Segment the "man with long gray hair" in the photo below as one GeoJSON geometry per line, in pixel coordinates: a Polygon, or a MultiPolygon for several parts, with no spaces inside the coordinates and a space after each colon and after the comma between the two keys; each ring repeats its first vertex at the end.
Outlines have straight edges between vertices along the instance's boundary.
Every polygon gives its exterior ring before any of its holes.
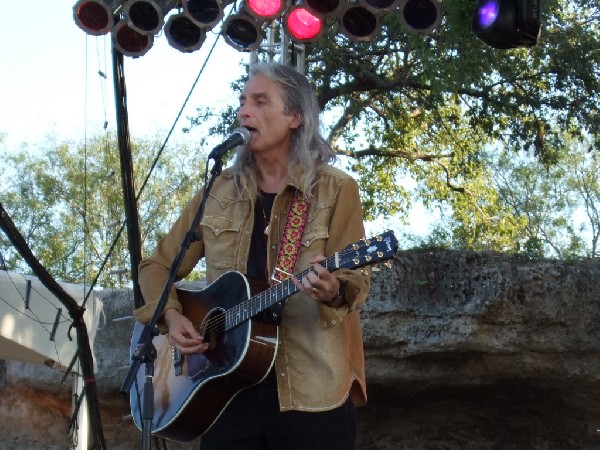
{"type": "MultiPolygon", "coordinates": [[[[284,302],[278,302],[250,319],[276,330],[271,340],[272,354],[258,378],[239,388],[202,435],[200,449],[345,450],[355,448],[355,407],[366,403],[364,360],[359,311],[367,297],[370,283],[368,270],[343,268],[331,271],[323,263],[329,257],[365,236],[358,184],[347,174],[332,166],[336,156],[320,133],[319,109],[315,93],[307,79],[292,68],[276,63],[260,63],[253,66],[240,97],[238,124],[249,131],[249,141],[238,148],[234,163],[216,179],[206,203],[203,218],[197,230],[198,238],[188,249],[178,272],[178,280],[186,277],[201,258],[205,258],[207,282],[211,284],[231,271],[241,272],[254,286],[257,280],[276,286],[288,283],[297,291],[284,302]]],[[[139,282],[147,304],[134,312],[140,322],[147,323],[156,307],[168,276],[169,269],[202,199],[202,190],[193,199],[150,257],[143,259],[139,269],[139,282]]],[[[207,373],[219,364],[210,361],[220,343],[208,337],[201,327],[187,317],[174,289],[163,312],[160,326],[175,351],[188,358],[198,354],[207,355],[208,362],[195,370],[207,373]]],[[[268,347],[262,332],[252,338],[248,346],[268,347]]],[[[227,371],[227,376],[243,365],[233,363],[227,371]]],[[[197,409],[198,416],[213,405],[207,403],[197,409]]]]}

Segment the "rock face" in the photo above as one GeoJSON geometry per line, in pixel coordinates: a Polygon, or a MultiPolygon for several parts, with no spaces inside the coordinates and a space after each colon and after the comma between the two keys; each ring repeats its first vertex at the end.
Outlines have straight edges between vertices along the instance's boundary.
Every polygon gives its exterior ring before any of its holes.
{"type": "MultiPolygon", "coordinates": [[[[525,261],[512,256],[484,253],[421,250],[397,253],[393,267],[373,274],[371,296],[362,311],[369,395],[369,404],[357,410],[358,422],[357,449],[571,449],[600,448],[600,274],[600,260],[571,263],[555,261],[525,261]]],[[[71,400],[70,385],[61,384],[62,374],[47,368],[8,362],[0,365],[0,449],[66,449],[71,400]]],[[[112,320],[130,315],[133,302],[129,291],[101,292],[106,320],[95,341],[97,380],[105,439],[109,449],[139,448],[140,434],[130,420],[123,419],[130,411],[118,392],[127,371],[118,368],[128,365],[132,320],[112,320]]],[[[168,444],[171,449],[197,448],[197,444],[168,444]]]]}
{"type": "Polygon", "coordinates": [[[440,251],[399,252],[392,270],[375,274],[369,300],[362,313],[370,398],[368,406],[360,410],[360,449],[509,449],[600,448],[600,407],[600,326],[598,320],[600,309],[600,260],[571,263],[552,261],[532,262],[498,254],[440,251]]]}

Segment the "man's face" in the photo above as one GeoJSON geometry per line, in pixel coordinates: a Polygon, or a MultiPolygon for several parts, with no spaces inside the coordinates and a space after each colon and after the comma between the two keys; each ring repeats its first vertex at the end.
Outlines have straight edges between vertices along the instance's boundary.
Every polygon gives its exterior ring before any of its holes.
{"type": "Polygon", "coordinates": [[[274,152],[289,153],[292,130],[298,127],[301,123],[300,114],[296,112],[286,115],[284,109],[280,86],[262,74],[257,74],[248,80],[240,96],[240,108],[238,112],[239,124],[250,131],[251,137],[249,143],[245,145],[246,150],[257,153],[274,152]]]}

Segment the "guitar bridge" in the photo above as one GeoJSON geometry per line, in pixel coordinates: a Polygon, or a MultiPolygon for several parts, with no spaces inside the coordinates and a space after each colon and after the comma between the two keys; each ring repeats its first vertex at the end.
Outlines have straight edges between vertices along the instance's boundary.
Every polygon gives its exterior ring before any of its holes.
{"type": "Polygon", "coordinates": [[[172,356],[175,375],[178,376],[182,375],[183,371],[183,356],[180,351],[172,347],[172,356]]]}

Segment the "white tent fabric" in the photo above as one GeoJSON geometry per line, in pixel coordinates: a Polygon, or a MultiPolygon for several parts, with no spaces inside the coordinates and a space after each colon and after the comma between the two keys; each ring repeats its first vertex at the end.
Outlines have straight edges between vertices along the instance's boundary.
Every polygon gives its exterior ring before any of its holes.
{"type": "MultiPolygon", "coordinates": [[[[70,330],[71,318],[67,309],[36,277],[0,270],[0,359],[11,360],[32,363],[44,364],[63,371],[67,369],[77,351],[77,338],[75,329],[70,330]]],[[[101,304],[93,293],[87,301],[84,317],[92,349],[97,327],[99,312],[101,304]]],[[[83,285],[60,283],[61,287],[81,306],[85,297],[85,289],[83,285]]],[[[77,365],[72,370],[77,371],[77,365]]]]}

